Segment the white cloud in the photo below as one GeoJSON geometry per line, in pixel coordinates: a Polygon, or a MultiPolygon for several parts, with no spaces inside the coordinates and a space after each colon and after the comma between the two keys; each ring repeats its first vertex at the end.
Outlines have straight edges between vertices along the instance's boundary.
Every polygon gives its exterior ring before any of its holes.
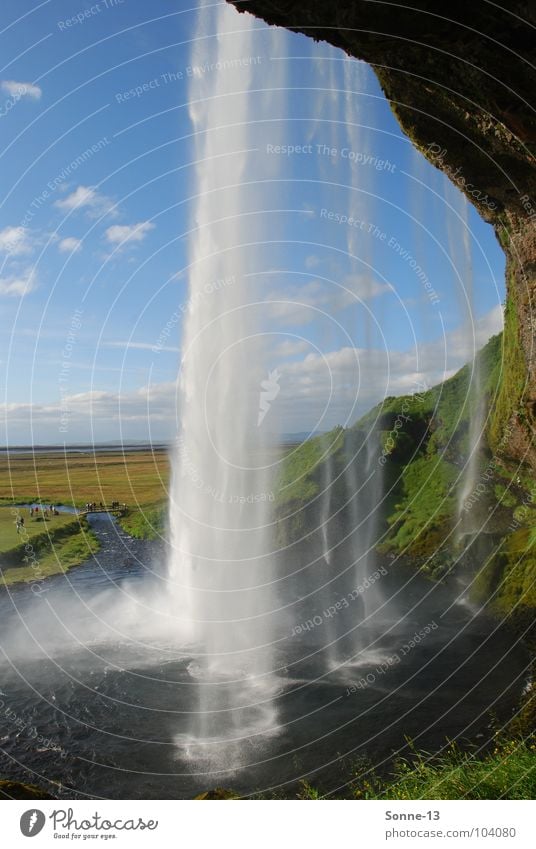
{"type": "Polygon", "coordinates": [[[393,289],[390,285],[381,283],[364,275],[346,275],[342,285],[314,279],[305,284],[290,286],[268,293],[264,298],[271,315],[285,324],[300,325],[306,324],[324,316],[328,317],[348,307],[373,298],[393,289]]]}
{"type": "Polygon", "coordinates": [[[343,281],[344,285],[351,293],[354,299],[367,300],[377,297],[385,293],[394,291],[394,288],[389,284],[382,283],[365,275],[353,274],[345,276],[343,281]]]}
{"type": "Polygon", "coordinates": [[[28,82],[22,82],[11,80],[5,80],[1,82],[1,89],[12,97],[18,99],[23,97],[27,97],[33,100],[40,100],[42,93],[42,89],[38,86],[28,82]]]}
{"type": "Polygon", "coordinates": [[[71,193],[66,197],[55,202],[55,206],[63,211],[67,212],[84,209],[90,217],[97,218],[107,214],[115,217],[117,214],[113,201],[105,195],[100,193],[93,187],[80,185],[71,193]]]}
{"type": "Polygon", "coordinates": [[[0,296],[20,297],[25,295],[32,291],[36,287],[37,283],[36,274],[32,268],[22,274],[0,277],[0,296]]]}
{"type": "Polygon", "coordinates": [[[283,358],[295,356],[308,350],[311,348],[311,344],[305,340],[286,340],[277,346],[274,351],[274,356],[283,358]]]}
{"type": "Polygon", "coordinates": [[[61,401],[45,404],[33,403],[0,403],[0,417],[4,415],[10,425],[23,424],[27,425],[30,420],[36,424],[43,423],[54,423],[59,425],[62,416],[67,417],[73,425],[77,422],[122,421],[162,421],[167,419],[171,422],[176,417],[176,402],[175,398],[177,389],[175,382],[164,382],[141,387],[135,391],[121,393],[99,390],[91,390],[62,397],[61,401]]]}
{"type": "Polygon", "coordinates": [[[134,243],[143,241],[148,233],[156,227],[151,221],[143,221],[132,225],[114,225],[108,228],[105,235],[109,243],[114,244],[124,244],[128,242],[134,243]]]}
{"type": "Polygon", "coordinates": [[[66,237],[60,241],[58,245],[58,249],[63,253],[72,253],[76,252],[80,250],[83,242],[79,239],[74,237],[66,237]]]}
{"type": "Polygon", "coordinates": [[[21,226],[8,226],[0,231],[0,252],[15,255],[20,255],[30,253],[33,249],[29,231],[25,228],[21,226]]]}
{"type": "Polygon", "coordinates": [[[126,416],[144,419],[153,415],[175,415],[174,399],[177,391],[176,382],[165,382],[141,387],[134,391],[122,393],[107,392],[95,390],[70,396],[67,401],[73,408],[85,412],[91,411],[95,414],[107,416],[113,413],[114,409],[121,410],[121,417],[126,416]]]}
{"type": "MultiPolygon", "coordinates": [[[[417,350],[391,351],[346,347],[323,354],[310,353],[298,362],[278,364],[280,392],[273,406],[273,422],[276,417],[282,433],[309,430],[318,423],[322,431],[337,424],[350,424],[385,396],[418,391],[444,380],[467,361],[458,343],[464,334],[460,328],[433,342],[420,344],[417,350]]],[[[49,436],[56,441],[98,435],[105,440],[110,434],[146,437],[155,435],[155,428],[160,428],[159,434],[171,437],[175,432],[177,389],[175,381],[154,384],[128,392],[93,390],[74,394],[52,404],[0,404],[0,419],[5,416],[9,433],[15,433],[20,442],[22,432],[31,425],[34,430],[47,427],[49,436]],[[58,431],[61,415],[68,409],[69,429],[65,437],[58,431]]],[[[501,308],[497,307],[475,322],[477,348],[501,328],[501,308]]],[[[128,346],[145,349],[146,343],[113,341],[106,344],[112,347],[128,346]]]]}
{"type": "MultiPolygon", "coordinates": [[[[103,343],[103,347],[122,349],[147,350],[152,351],[155,347],[156,343],[144,342],[122,341],[111,341],[103,343]]],[[[180,352],[180,348],[172,346],[158,346],[158,351],[172,352],[176,353],[180,352]]]]}
{"type": "Polygon", "coordinates": [[[491,336],[497,334],[503,329],[504,323],[504,312],[501,304],[497,304],[494,308],[480,318],[474,321],[474,328],[460,328],[448,335],[452,345],[461,351],[461,355],[464,361],[472,357],[474,349],[478,350],[486,343],[491,336]]]}
{"type": "Polygon", "coordinates": [[[312,255],[307,256],[305,262],[305,267],[310,270],[311,269],[317,267],[320,262],[320,258],[316,255],[312,254],[312,255]]]}
{"type": "Polygon", "coordinates": [[[461,327],[432,342],[420,343],[417,348],[406,351],[387,351],[379,349],[362,349],[347,347],[321,354],[312,352],[300,361],[279,365],[281,392],[278,401],[278,411],[284,431],[305,430],[315,426],[326,409],[326,415],[319,427],[325,429],[336,424],[350,424],[386,396],[407,394],[429,388],[447,379],[473,357],[473,352],[479,349],[503,327],[502,307],[499,305],[474,322],[474,335],[465,327],[461,327]]]}

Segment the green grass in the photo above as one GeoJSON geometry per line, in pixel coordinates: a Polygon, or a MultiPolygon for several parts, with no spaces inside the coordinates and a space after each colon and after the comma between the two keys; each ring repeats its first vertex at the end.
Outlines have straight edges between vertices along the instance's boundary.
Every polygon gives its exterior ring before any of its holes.
{"type": "Polygon", "coordinates": [[[506,619],[512,627],[521,632],[526,632],[534,627],[536,603],[536,560],[535,531],[534,526],[521,528],[506,536],[498,553],[480,568],[476,575],[471,590],[472,598],[480,604],[486,604],[490,612],[502,619],[506,619]]]}
{"type": "Polygon", "coordinates": [[[135,510],[130,510],[125,516],[120,518],[119,521],[124,530],[132,536],[139,539],[155,539],[163,537],[165,533],[168,508],[167,502],[150,505],[145,505],[135,510]]]}
{"type": "Polygon", "coordinates": [[[392,775],[386,779],[372,775],[353,783],[352,792],[353,798],[364,799],[414,800],[455,800],[536,799],[536,745],[515,739],[498,743],[492,752],[483,757],[462,751],[455,745],[451,745],[446,753],[435,757],[421,752],[409,760],[403,759],[396,763],[392,775]]]}
{"type": "Polygon", "coordinates": [[[280,508],[297,503],[307,503],[320,491],[320,483],[318,477],[319,470],[324,463],[341,449],[344,437],[344,431],[342,427],[338,427],[327,434],[307,440],[297,447],[290,449],[282,464],[280,477],[277,484],[278,504],[280,508]]]}
{"type": "Polygon", "coordinates": [[[18,454],[0,458],[0,505],[0,550],[2,557],[2,576],[5,584],[36,580],[66,571],[81,563],[98,550],[98,542],[84,521],[64,513],[45,522],[30,519],[28,508],[18,508],[25,521],[24,535],[17,532],[10,505],[35,502],[83,507],[88,501],[109,504],[114,500],[128,504],[128,514],[119,520],[125,530],[134,536],[147,539],[160,536],[165,528],[166,507],[169,467],[167,451],[156,451],[57,454],[52,453],[18,454]],[[24,562],[24,557],[30,557],[31,565],[24,562]],[[24,547],[31,544],[30,552],[24,547]]]}
{"type": "MultiPolygon", "coordinates": [[[[343,768],[339,780],[342,789],[333,794],[329,787],[324,787],[321,780],[301,780],[293,798],[307,800],[338,799],[355,800],[492,800],[499,799],[528,800],[536,798],[536,745],[533,734],[527,735],[526,719],[518,723],[519,730],[514,730],[514,721],[489,744],[486,751],[468,751],[453,743],[447,744],[442,752],[434,754],[416,750],[409,740],[411,754],[406,758],[397,758],[379,774],[367,757],[361,757],[343,768]]],[[[288,794],[276,792],[272,794],[259,794],[258,798],[289,798],[288,794]]],[[[533,728],[534,697],[528,699],[531,709],[531,728],[533,728]]]]}
{"type": "Polygon", "coordinates": [[[57,535],[53,538],[42,539],[42,537],[32,538],[30,550],[20,552],[20,565],[16,565],[2,569],[0,576],[0,586],[4,585],[8,586],[18,583],[25,583],[42,580],[53,575],[63,573],[85,561],[100,549],[98,541],[86,525],[81,528],[78,521],[70,526],[65,526],[62,532],[64,536],[57,535]],[[27,557],[27,564],[23,565],[23,557],[27,557]]]}
{"type": "Polygon", "coordinates": [[[491,450],[500,453],[504,450],[504,443],[507,439],[509,424],[513,416],[519,414],[520,420],[523,414],[520,409],[527,379],[527,369],[525,359],[520,342],[519,322],[517,316],[517,309],[515,300],[517,283],[511,280],[504,315],[504,331],[501,337],[501,357],[497,359],[495,367],[491,375],[491,379],[497,388],[494,401],[488,435],[491,450]]]}
{"type": "Polygon", "coordinates": [[[514,495],[506,486],[499,482],[494,487],[494,493],[496,500],[506,507],[515,508],[518,502],[517,498],[514,495]]]}
{"type": "MultiPolygon", "coordinates": [[[[23,539],[23,534],[17,533],[16,520],[20,515],[24,518],[24,539],[29,539],[46,534],[53,534],[58,530],[74,524],[73,516],[65,513],[55,516],[50,516],[47,520],[30,518],[29,509],[21,507],[14,507],[15,516],[9,506],[0,507],[0,553],[4,553],[21,546],[23,539]]],[[[78,529],[78,519],[75,523],[78,529]]]]}
{"type": "Polygon", "coordinates": [[[402,467],[397,487],[399,499],[388,518],[392,531],[383,547],[384,550],[410,551],[415,556],[425,557],[434,553],[443,541],[449,529],[449,524],[456,507],[454,484],[459,472],[454,466],[438,456],[422,456],[402,467]]]}

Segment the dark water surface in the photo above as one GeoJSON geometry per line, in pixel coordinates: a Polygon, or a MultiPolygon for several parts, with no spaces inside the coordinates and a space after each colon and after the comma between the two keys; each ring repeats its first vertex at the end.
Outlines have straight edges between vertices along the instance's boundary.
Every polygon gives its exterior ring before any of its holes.
{"type": "MultiPolygon", "coordinates": [[[[254,685],[238,680],[203,681],[191,652],[178,648],[163,637],[147,638],[158,618],[150,604],[142,615],[138,606],[129,621],[125,614],[125,595],[162,590],[164,546],[132,539],[105,515],[89,519],[103,546],[97,556],[79,568],[47,581],[45,594],[36,598],[27,586],[0,593],[0,776],[39,784],[60,797],[146,798],[190,798],[204,789],[225,785],[245,794],[262,791],[292,794],[302,776],[332,792],[347,780],[351,766],[361,754],[380,766],[411,737],[418,748],[433,751],[455,738],[485,744],[492,734],[491,713],[499,723],[510,715],[525,683],[526,655],[520,647],[512,648],[512,637],[466,606],[455,604],[444,589],[414,578],[407,587],[399,574],[381,579],[395,600],[370,624],[356,628],[360,599],[337,612],[339,633],[352,632],[333,652],[325,648],[328,623],[322,609],[300,600],[300,580],[294,581],[294,626],[285,626],[276,643],[276,674],[254,685]],[[214,726],[225,739],[200,744],[190,736],[191,716],[198,708],[198,687],[206,687],[214,726]],[[243,709],[227,711],[226,705],[235,705],[244,686],[243,709]],[[106,611],[101,632],[95,622],[100,610],[106,611]],[[337,668],[345,655],[352,661],[337,668]]],[[[331,588],[334,604],[343,589],[331,588]]]]}

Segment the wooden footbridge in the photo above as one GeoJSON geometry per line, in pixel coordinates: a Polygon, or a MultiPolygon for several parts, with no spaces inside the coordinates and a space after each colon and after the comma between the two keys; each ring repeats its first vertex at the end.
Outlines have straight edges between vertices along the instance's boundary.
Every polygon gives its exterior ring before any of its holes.
{"type": "Polygon", "coordinates": [[[126,504],[121,504],[114,502],[112,506],[100,505],[102,504],[88,506],[78,512],[78,516],[87,516],[90,514],[108,513],[117,516],[124,516],[128,512],[128,508],[126,504]]]}

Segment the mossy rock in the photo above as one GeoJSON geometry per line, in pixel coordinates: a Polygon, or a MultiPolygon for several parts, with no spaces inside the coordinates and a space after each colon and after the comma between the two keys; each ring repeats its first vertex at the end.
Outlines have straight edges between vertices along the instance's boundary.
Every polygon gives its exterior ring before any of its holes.
{"type": "Polygon", "coordinates": [[[29,800],[34,799],[49,800],[53,800],[57,798],[43,790],[35,785],[3,779],[5,780],[0,780],[0,799],[7,800],[11,799],[20,800],[29,800]]]}
{"type": "Polygon", "coordinates": [[[223,788],[215,788],[199,794],[195,797],[195,800],[239,800],[241,797],[231,790],[223,788]]]}
{"type": "Polygon", "coordinates": [[[535,626],[534,611],[536,607],[536,550],[532,542],[532,534],[530,528],[522,528],[507,536],[500,552],[480,569],[473,582],[471,595],[476,602],[486,604],[492,613],[508,621],[511,626],[528,638],[533,637],[535,626]]]}

